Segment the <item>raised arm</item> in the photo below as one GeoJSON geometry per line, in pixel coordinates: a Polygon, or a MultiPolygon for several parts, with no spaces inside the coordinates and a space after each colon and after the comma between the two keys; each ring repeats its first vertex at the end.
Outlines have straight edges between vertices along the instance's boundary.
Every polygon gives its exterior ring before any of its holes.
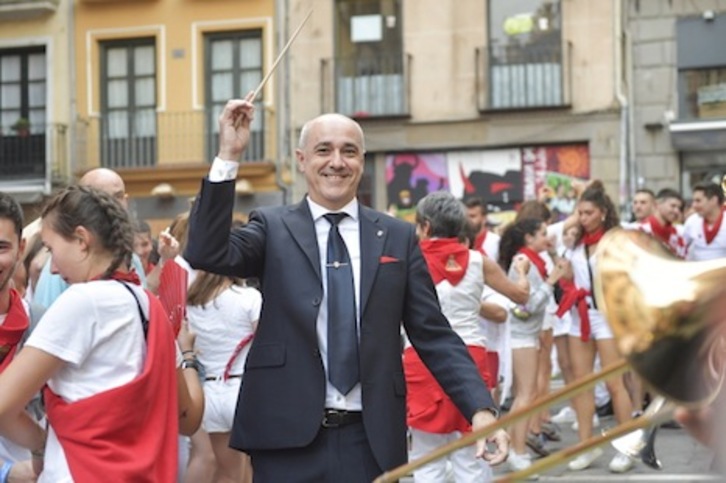
{"type": "Polygon", "coordinates": [[[513,262],[519,275],[517,282],[512,282],[500,266],[489,258],[483,256],[483,271],[485,283],[493,289],[518,304],[526,304],[529,298],[529,292],[530,288],[527,276],[529,268],[529,264],[527,260],[515,259],[513,262]]]}

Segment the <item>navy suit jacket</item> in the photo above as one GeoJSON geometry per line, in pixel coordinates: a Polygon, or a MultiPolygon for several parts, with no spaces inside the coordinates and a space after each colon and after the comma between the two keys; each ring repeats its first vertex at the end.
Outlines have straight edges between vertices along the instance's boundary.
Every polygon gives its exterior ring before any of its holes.
{"type": "MultiPolygon", "coordinates": [[[[320,429],[325,403],[325,373],[318,346],[316,321],[323,294],[319,252],[314,224],[307,201],[295,205],[260,208],[252,213],[246,227],[230,232],[235,182],[212,183],[205,179],[191,214],[185,257],[194,268],[239,277],[260,277],[263,300],[260,322],[247,359],[230,445],[241,450],[294,448],[310,445],[320,429]]],[[[446,392],[469,421],[476,410],[496,406],[464,345],[441,312],[436,293],[412,225],[360,205],[360,371],[364,428],[374,455],[382,469],[387,470],[406,462],[406,388],[402,366],[400,327],[402,323],[411,342],[446,392]]]]}

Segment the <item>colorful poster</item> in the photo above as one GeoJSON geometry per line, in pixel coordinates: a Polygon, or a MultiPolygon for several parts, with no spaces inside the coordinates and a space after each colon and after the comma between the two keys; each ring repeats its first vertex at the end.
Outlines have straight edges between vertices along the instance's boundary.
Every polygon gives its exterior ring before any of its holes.
{"type": "Polygon", "coordinates": [[[507,149],[504,150],[470,151],[448,152],[448,165],[449,179],[452,194],[464,200],[473,197],[478,197],[489,205],[496,206],[503,210],[511,209],[518,203],[522,201],[522,167],[520,149],[507,149]]]}
{"type": "Polygon", "coordinates": [[[539,148],[538,151],[543,152],[546,159],[546,176],[543,186],[537,189],[544,189],[546,199],[555,219],[562,220],[574,211],[576,204],[576,196],[573,182],[584,182],[590,178],[590,167],[589,150],[587,144],[552,146],[544,148],[539,148]]]}
{"type": "Polygon", "coordinates": [[[431,192],[449,189],[446,154],[441,153],[401,153],[386,156],[386,175],[388,212],[397,217],[413,222],[415,221],[415,208],[418,201],[431,192]]]}

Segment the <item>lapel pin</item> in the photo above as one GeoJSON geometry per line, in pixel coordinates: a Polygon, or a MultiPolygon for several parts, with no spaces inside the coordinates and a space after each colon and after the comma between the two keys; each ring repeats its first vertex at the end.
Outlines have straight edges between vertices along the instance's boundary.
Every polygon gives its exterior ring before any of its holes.
{"type": "Polygon", "coordinates": [[[380,237],[384,236],[383,235],[383,231],[381,230],[380,230],[377,232],[377,236],[380,237]]]}

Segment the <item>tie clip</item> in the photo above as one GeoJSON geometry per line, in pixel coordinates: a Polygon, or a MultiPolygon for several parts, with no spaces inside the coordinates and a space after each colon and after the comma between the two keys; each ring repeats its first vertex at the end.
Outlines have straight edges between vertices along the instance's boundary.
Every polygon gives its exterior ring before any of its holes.
{"type": "Polygon", "coordinates": [[[340,266],[345,266],[349,264],[346,262],[341,262],[335,261],[331,263],[327,263],[326,266],[328,268],[334,268],[336,269],[342,267],[340,266]]]}

